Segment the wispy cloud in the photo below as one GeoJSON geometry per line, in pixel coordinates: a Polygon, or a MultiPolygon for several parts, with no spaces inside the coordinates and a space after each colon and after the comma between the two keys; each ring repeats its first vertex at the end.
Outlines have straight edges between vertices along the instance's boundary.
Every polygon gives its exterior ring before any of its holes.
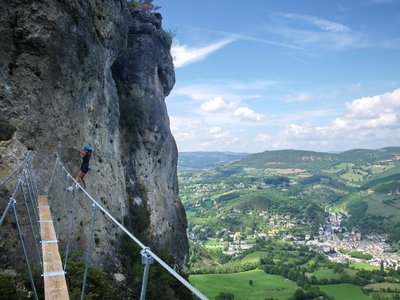
{"type": "Polygon", "coordinates": [[[226,86],[229,88],[236,90],[260,90],[264,89],[269,88],[277,84],[277,82],[275,81],[261,80],[255,80],[257,81],[243,82],[233,81],[229,82],[225,82],[226,86]]]}
{"type": "Polygon", "coordinates": [[[309,15],[290,13],[278,13],[279,20],[285,22],[269,30],[285,38],[289,43],[306,49],[315,51],[319,49],[326,51],[341,51],[356,48],[361,48],[371,46],[367,39],[363,34],[354,31],[349,27],[344,24],[309,15]]]}
{"type": "Polygon", "coordinates": [[[297,50],[303,51],[305,49],[297,45],[292,44],[281,41],[263,38],[257,37],[251,35],[247,35],[229,32],[223,31],[212,31],[212,32],[225,35],[226,36],[237,40],[241,40],[254,42],[263,44],[268,45],[297,50]]]}
{"type": "Polygon", "coordinates": [[[256,142],[262,142],[260,143],[270,142],[272,139],[270,135],[264,134],[258,134],[255,139],[256,142]]]}
{"type": "Polygon", "coordinates": [[[308,15],[289,13],[285,13],[287,14],[281,14],[285,17],[290,19],[303,21],[325,31],[334,32],[351,32],[350,28],[340,23],[334,22],[328,20],[313,16],[308,15]]]}
{"type": "Polygon", "coordinates": [[[305,49],[297,45],[287,43],[280,41],[256,37],[251,35],[245,35],[236,33],[221,31],[212,30],[196,29],[224,35],[226,37],[221,40],[211,43],[209,45],[202,47],[192,47],[188,45],[184,44],[179,44],[179,42],[174,42],[171,49],[171,53],[174,60],[174,64],[175,68],[180,68],[202,60],[214,52],[219,50],[228,45],[234,42],[241,41],[249,41],[273,46],[285,48],[302,51],[305,49]]]}
{"type": "Polygon", "coordinates": [[[286,103],[299,102],[304,102],[320,100],[326,100],[335,98],[338,94],[338,91],[334,90],[327,90],[325,91],[301,92],[292,94],[289,94],[284,97],[284,99],[286,103]]]}
{"type": "Polygon", "coordinates": [[[287,103],[294,102],[304,102],[312,100],[314,97],[312,94],[308,93],[302,93],[294,95],[289,95],[285,96],[285,100],[287,103]]]}
{"type": "Polygon", "coordinates": [[[233,36],[213,43],[208,45],[204,47],[200,47],[196,48],[178,44],[172,46],[171,51],[174,60],[174,64],[175,68],[179,68],[204,59],[209,55],[214,52],[237,40],[233,36]]]}
{"type": "Polygon", "coordinates": [[[279,82],[267,80],[245,81],[223,81],[219,80],[209,83],[195,84],[174,88],[172,94],[187,96],[195,100],[208,101],[217,97],[221,97],[227,101],[233,101],[253,99],[259,98],[262,91],[278,84],[279,82]]]}

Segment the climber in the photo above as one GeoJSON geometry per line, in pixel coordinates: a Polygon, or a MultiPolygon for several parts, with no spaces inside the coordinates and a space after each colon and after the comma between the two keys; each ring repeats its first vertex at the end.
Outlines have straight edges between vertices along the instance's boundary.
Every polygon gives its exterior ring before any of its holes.
{"type": "Polygon", "coordinates": [[[79,152],[83,155],[82,162],[80,169],[75,178],[75,181],[72,181],[70,185],[67,189],[68,191],[72,191],[76,188],[76,184],[80,179],[86,189],[86,185],[83,179],[86,174],[90,169],[89,168],[89,162],[91,157],[92,151],[92,150],[91,146],[86,145],[83,150],[74,147],[75,150],[79,152]]]}

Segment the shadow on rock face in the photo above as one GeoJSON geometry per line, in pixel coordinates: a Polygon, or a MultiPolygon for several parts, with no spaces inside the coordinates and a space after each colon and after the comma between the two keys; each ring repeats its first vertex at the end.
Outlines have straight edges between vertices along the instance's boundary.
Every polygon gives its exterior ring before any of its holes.
{"type": "Polygon", "coordinates": [[[17,129],[13,126],[4,122],[1,122],[0,120],[0,141],[6,141],[11,140],[13,135],[16,130],[17,129]]]}

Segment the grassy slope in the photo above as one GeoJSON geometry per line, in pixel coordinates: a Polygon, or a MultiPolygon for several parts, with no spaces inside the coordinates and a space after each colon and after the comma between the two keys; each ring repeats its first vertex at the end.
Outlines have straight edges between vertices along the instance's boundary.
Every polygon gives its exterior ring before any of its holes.
{"type": "Polygon", "coordinates": [[[249,263],[255,262],[259,262],[260,258],[267,256],[268,252],[266,251],[255,251],[248,254],[243,258],[242,257],[242,262],[251,262],[249,263]]]}
{"type": "Polygon", "coordinates": [[[320,285],[318,286],[322,291],[331,296],[332,296],[336,299],[345,300],[368,300],[373,299],[367,295],[365,295],[362,291],[361,287],[350,284],[337,284],[335,285],[320,285]]]}
{"type": "Polygon", "coordinates": [[[317,279],[337,279],[341,277],[341,275],[340,273],[336,273],[331,269],[323,267],[324,268],[319,268],[315,271],[312,273],[306,273],[307,277],[310,277],[314,275],[317,279]]]}
{"type": "Polygon", "coordinates": [[[213,274],[191,275],[190,274],[189,281],[210,299],[213,299],[221,292],[234,294],[235,299],[259,300],[268,297],[272,297],[275,299],[286,299],[292,295],[298,287],[295,283],[280,276],[267,274],[261,270],[256,269],[251,271],[229,274],[213,274]],[[253,285],[249,285],[249,280],[253,280],[253,285]]]}
{"type": "Polygon", "coordinates": [[[370,271],[375,270],[379,270],[379,267],[371,265],[366,263],[358,262],[354,262],[350,264],[351,267],[360,270],[366,270],[370,271]]]}
{"type": "Polygon", "coordinates": [[[364,285],[364,289],[372,289],[377,291],[381,291],[382,289],[387,290],[385,289],[389,288],[393,290],[400,291],[400,284],[398,283],[392,283],[385,282],[381,283],[377,283],[369,284],[365,286],[364,285]]]}

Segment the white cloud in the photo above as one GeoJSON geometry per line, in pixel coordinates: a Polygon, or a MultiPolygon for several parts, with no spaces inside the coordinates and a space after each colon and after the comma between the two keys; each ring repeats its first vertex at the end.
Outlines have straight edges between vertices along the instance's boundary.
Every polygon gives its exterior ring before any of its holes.
{"type": "Polygon", "coordinates": [[[336,90],[315,90],[317,91],[309,92],[301,92],[293,94],[286,95],[284,98],[285,102],[289,103],[296,102],[306,102],[310,101],[323,100],[333,99],[338,96],[338,91],[336,90]]]}
{"type": "Polygon", "coordinates": [[[239,137],[234,137],[231,139],[226,141],[225,144],[226,145],[228,146],[231,145],[239,143],[241,140],[239,137]]]}
{"type": "Polygon", "coordinates": [[[358,83],[354,84],[349,87],[350,91],[358,92],[362,90],[362,85],[361,83],[358,83]]]}
{"type": "Polygon", "coordinates": [[[258,134],[255,139],[256,142],[263,142],[261,143],[270,142],[272,140],[271,136],[266,134],[258,134]]]}
{"type": "Polygon", "coordinates": [[[231,126],[227,127],[225,123],[224,126],[212,126],[213,122],[207,119],[201,118],[195,118],[185,117],[183,118],[171,117],[171,130],[180,151],[208,151],[212,150],[221,151],[229,151],[233,145],[236,145],[241,142],[241,138],[236,134],[240,130],[231,130],[231,126]]]}
{"type": "Polygon", "coordinates": [[[304,49],[301,47],[291,44],[285,43],[280,41],[263,38],[253,36],[249,35],[245,35],[236,33],[228,32],[224,31],[212,30],[212,32],[225,35],[236,40],[241,40],[250,41],[262,44],[280,47],[297,50],[303,51],[304,49]]]}
{"type": "Polygon", "coordinates": [[[354,117],[361,117],[376,116],[382,113],[388,113],[395,112],[397,113],[400,108],[400,88],[391,93],[387,93],[370,97],[366,97],[358,99],[346,104],[347,108],[349,112],[349,116],[354,117]]]}
{"type": "Polygon", "coordinates": [[[340,23],[334,22],[324,19],[313,16],[300,14],[295,14],[291,13],[293,14],[283,14],[284,17],[296,20],[304,21],[305,22],[315,26],[319,28],[320,29],[331,32],[347,32],[351,31],[350,28],[340,23]]]}
{"type": "Polygon", "coordinates": [[[215,97],[214,99],[206,102],[201,105],[201,109],[207,112],[218,112],[226,110],[231,108],[235,105],[232,102],[228,103],[224,101],[222,97],[215,97]]]}
{"type": "Polygon", "coordinates": [[[221,127],[213,127],[209,129],[209,133],[212,134],[218,134],[222,131],[221,127]]]}
{"type": "Polygon", "coordinates": [[[255,112],[249,108],[247,107],[238,107],[233,113],[234,116],[238,117],[243,120],[254,122],[259,122],[263,120],[264,118],[264,116],[255,112]]]}
{"type": "Polygon", "coordinates": [[[212,127],[208,129],[210,136],[211,137],[215,139],[227,139],[231,138],[231,132],[228,130],[222,130],[222,128],[220,127],[212,127]]]}
{"type": "Polygon", "coordinates": [[[277,84],[277,82],[276,81],[262,80],[255,80],[257,81],[243,82],[227,82],[226,85],[227,87],[232,89],[235,90],[260,90],[268,88],[277,84]]]}
{"type": "Polygon", "coordinates": [[[307,121],[303,125],[295,124],[288,124],[282,134],[287,138],[293,141],[303,142],[307,141],[310,145],[315,144],[322,145],[326,145],[330,142],[332,147],[337,147],[339,143],[352,143],[348,148],[353,148],[355,144],[369,144],[371,140],[377,141],[383,139],[397,141],[400,137],[400,88],[395,91],[379,95],[357,99],[345,104],[348,111],[342,116],[334,118],[329,126],[318,126],[307,121]]]}
{"type": "Polygon", "coordinates": [[[310,100],[313,99],[313,95],[309,93],[302,93],[294,95],[289,95],[285,96],[285,101],[289,103],[292,102],[305,102],[310,100]]]}
{"type": "Polygon", "coordinates": [[[182,95],[187,96],[195,100],[200,100],[204,101],[210,99],[220,96],[226,98],[226,96],[221,88],[221,87],[216,86],[208,84],[193,84],[195,85],[190,85],[177,88],[172,91],[173,94],[182,95]]]}
{"type": "Polygon", "coordinates": [[[175,68],[179,68],[204,59],[209,55],[214,52],[218,50],[235,41],[235,38],[230,38],[215,42],[205,47],[193,48],[186,45],[173,45],[171,49],[171,54],[174,60],[174,64],[175,68]]]}
{"type": "Polygon", "coordinates": [[[245,82],[233,81],[228,81],[214,81],[210,83],[202,84],[195,84],[174,88],[171,94],[187,96],[195,100],[207,101],[214,98],[219,97],[230,101],[252,99],[260,98],[262,91],[278,83],[276,81],[264,80],[258,80],[245,82]]]}
{"type": "Polygon", "coordinates": [[[287,24],[283,26],[277,27],[270,30],[286,38],[290,43],[308,50],[305,53],[309,54],[318,50],[321,49],[325,51],[340,51],[357,48],[361,48],[371,46],[364,34],[352,30],[346,25],[317,17],[308,15],[296,14],[279,14],[283,17],[287,24]]]}

